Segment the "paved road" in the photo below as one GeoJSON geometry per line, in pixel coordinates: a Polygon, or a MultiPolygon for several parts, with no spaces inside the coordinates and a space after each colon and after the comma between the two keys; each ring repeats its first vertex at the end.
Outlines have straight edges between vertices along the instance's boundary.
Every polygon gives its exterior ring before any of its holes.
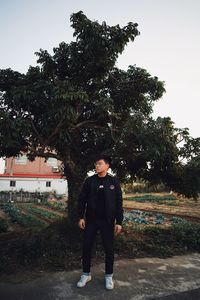
{"type": "Polygon", "coordinates": [[[22,281],[16,283],[16,277],[15,282],[0,282],[0,300],[7,300],[68,300],[96,300],[100,299],[113,300],[161,300],[200,300],[200,253],[193,253],[195,254],[174,257],[165,259],[153,258],[129,259],[115,261],[114,275],[115,285],[115,289],[111,291],[105,290],[104,283],[104,264],[97,265],[92,268],[92,281],[88,283],[86,287],[80,289],[76,287],[76,283],[80,276],[82,270],[77,270],[68,272],[42,273],[35,274],[35,278],[27,278],[22,281]]]}

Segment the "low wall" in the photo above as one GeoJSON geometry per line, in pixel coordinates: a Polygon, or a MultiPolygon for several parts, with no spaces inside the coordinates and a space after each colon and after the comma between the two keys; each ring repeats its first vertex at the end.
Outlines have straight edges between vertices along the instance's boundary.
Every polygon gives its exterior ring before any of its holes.
{"type": "Polygon", "coordinates": [[[51,199],[55,199],[59,201],[67,200],[65,195],[61,196],[57,196],[51,193],[46,193],[48,192],[43,193],[35,192],[17,191],[1,191],[0,194],[0,202],[7,202],[11,201],[18,202],[39,202],[46,201],[51,199]]]}

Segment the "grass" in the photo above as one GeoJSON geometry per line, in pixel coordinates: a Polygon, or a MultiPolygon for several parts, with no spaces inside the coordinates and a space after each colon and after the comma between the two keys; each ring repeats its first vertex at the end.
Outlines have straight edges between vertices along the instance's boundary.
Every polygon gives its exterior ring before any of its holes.
{"type": "MultiPolygon", "coordinates": [[[[81,248],[83,236],[83,231],[78,228],[77,224],[73,225],[68,222],[67,218],[63,218],[38,232],[29,231],[19,235],[14,236],[8,240],[4,238],[0,239],[0,259],[1,271],[5,273],[11,273],[24,268],[32,269],[37,268],[41,270],[55,271],[60,270],[69,270],[81,268],[81,248]]],[[[168,228],[163,228],[155,226],[148,226],[132,223],[124,223],[122,234],[115,236],[115,255],[119,258],[129,258],[153,256],[164,257],[196,251],[200,251],[200,224],[191,223],[186,221],[180,221],[168,228]]],[[[93,251],[93,263],[101,261],[104,261],[104,253],[101,241],[100,235],[97,236],[93,251]]]]}
{"type": "MultiPolygon", "coordinates": [[[[119,258],[132,258],[141,257],[156,256],[162,258],[183,254],[194,252],[200,252],[200,224],[196,223],[192,223],[182,219],[178,219],[177,223],[173,223],[171,227],[165,228],[154,225],[152,226],[146,226],[130,222],[124,223],[123,226],[123,231],[121,235],[115,236],[115,252],[119,258]]],[[[103,249],[99,239],[97,242],[97,246],[98,252],[103,258],[103,249]]]]}
{"type": "MultiPolygon", "coordinates": [[[[4,235],[0,236],[0,268],[2,273],[13,273],[22,270],[32,270],[36,269],[52,271],[63,270],[71,270],[81,268],[81,248],[83,237],[83,231],[78,228],[77,224],[71,225],[66,217],[55,220],[52,224],[44,226],[38,224],[35,226],[32,218],[39,220],[31,214],[40,213],[50,218],[53,213],[45,211],[39,208],[34,208],[26,204],[26,208],[30,213],[26,216],[20,212],[17,208],[13,208],[14,204],[8,203],[4,205],[4,211],[9,213],[13,222],[21,222],[29,229],[23,232],[10,234],[8,238],[4,235]],[[40,230],[33,230],[37,227],[40,230]]],[[[177,217],[173,217],[173,221],[171,227],[163,227],[159,225],[153,224],[146,225],[145,223],[141,224],[142,219],[147,217],[152,214],[149,212],[141,212],[135,220],[139,223],[133,222],[129,222],[128,218],[123,224],[123,232],[119,235],[115,236],[115,254],[117,258],[131,258],[152,256],[165,257],[192,252],[200,251],[200,224],[189,222],[177,217]]],[[[175,203],[176,197],[172,195],[149,195],[137,196],[126,199],[143,202],[148,201],[163,203],[175,203]]],[[[93,250],[93,263],[104,261],[104,252],[101,241],[100,235],[97,235],[93,250]]],[[[0,228],[6,228],[5,223],[0,218],[0,228]]],[[[60,211],[64,205],[59,202],[60,211]]],[[[59,208],[52,205],[48,205],[55,209],[59,208]]]]}

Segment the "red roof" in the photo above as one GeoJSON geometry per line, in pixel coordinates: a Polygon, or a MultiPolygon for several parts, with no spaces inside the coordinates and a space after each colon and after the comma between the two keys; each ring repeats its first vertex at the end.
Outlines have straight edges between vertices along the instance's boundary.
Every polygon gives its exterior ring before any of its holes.
{"type": "Polygon", "coordinates": [[[5,177],[10,178],[8,177],[13,178],[13,177],[24,178],[54,178],[58,179],[63,178],[60,174],[54,174],[56,175],[48,174],[31,174],[23,173],[25,174],[13,173],[12,175],[7,173],[3,174],[0,174],[0,177],[5,177]]]}

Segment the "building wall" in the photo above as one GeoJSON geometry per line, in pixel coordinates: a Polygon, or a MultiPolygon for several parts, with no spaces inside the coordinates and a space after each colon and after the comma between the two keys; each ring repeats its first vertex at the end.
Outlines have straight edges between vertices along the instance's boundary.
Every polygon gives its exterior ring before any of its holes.
{"type": "Polygon", "coordinates": [[[5,165],[5,159],[4,159],[0,157],[0,174],[4,173],[5,165]]]}
{"type": "Polygon", "coordinates": [[[0,191],[17,191],[21,190],[31,192],[50,192],[54,191],[58,194],[68,194],[68,189],[67,180],[62,178],[62,176],[58,168],[60,166],[61,162],[54,158],[48,158],[45,163],[45,158],[38,157],[32,162],[27,159],[26,155],[21,155],[17,157],[6,158],[5,170],[4,174],[0,174],[0,191]]]}
{"type": "Polygon", "coordinates": [[[52,170],[52,167],[57,167],[62,163],[56,159],[52,158],[49,158],[45,163],[45,159],[41,157],[36,157],[35,161],[32,162],[28,160],[26,156],[24,154],[23,156],[17,157],[11,157],[6,159],[5,172],[7,174],[13,175],[16,174],[44,174],[48,175],[55,174],[52,170]]]}
{"type": "Polygon", "coordinates": [[[22,189],[23,191],[34,192],[49,192],[54,191],[58,194],[63,194],[67,195],[68,193],[68,189],[67,180],[60,178],[54,179],[56,178],[21,178],[13,176],[11,177],[5,177],[1,176],[0,179],[0,191],[18,191],[22,189]],[[15,182],[15,186],[10,186],[10,181],[15,182]],[[50,187],[45,185],[49,185],[45,183],[50,182],[50,187]]]}

